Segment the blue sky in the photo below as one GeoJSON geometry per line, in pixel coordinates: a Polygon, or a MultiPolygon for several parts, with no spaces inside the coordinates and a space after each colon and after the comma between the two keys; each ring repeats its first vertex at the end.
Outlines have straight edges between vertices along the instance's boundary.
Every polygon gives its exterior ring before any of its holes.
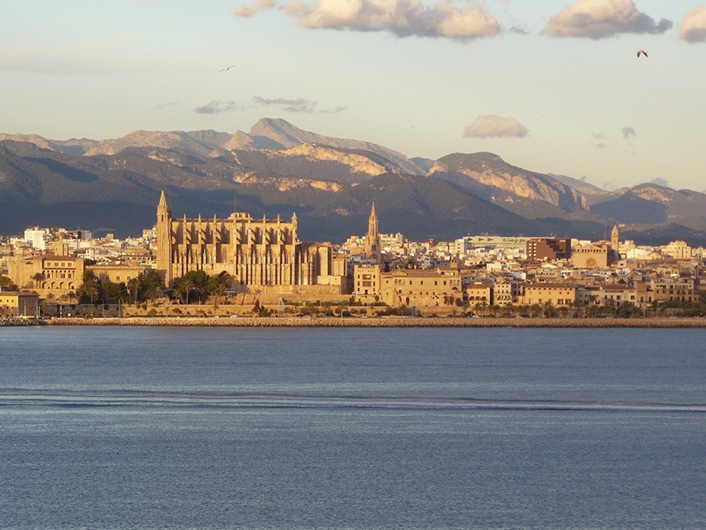
{"type": "Polygon", "coordinates": [[[493,151],[510,163],[538,172],[569,175],[611,189],[656,180],[678,188],[706,190],[706,0],[499,0],[443,2],[420,0],[304,0],[299,2],[254,0],[0,0],[0,133],[35,133],[51,139],[120,137],[135,130],[248,130],[261,117],[281,117],[301,128],[326,135],[372,141],[413,156],[436,158],[455,152],[493,151]],[[636,58],[637,49],[647,49],[650,58],[636,58]]]}

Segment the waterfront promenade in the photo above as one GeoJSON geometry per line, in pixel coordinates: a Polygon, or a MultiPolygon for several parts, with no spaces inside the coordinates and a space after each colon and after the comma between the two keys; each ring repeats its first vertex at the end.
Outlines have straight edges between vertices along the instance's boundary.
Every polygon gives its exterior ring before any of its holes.
{"type": "Polygon", "coordinates": [[[387,327],[391,328],[412,327],[464,327],[473,328],[496,327],[537,328],[706,328],[706,318],[673,318],[621,319],[597,318],[566,319],[558,318],[440,318],[428,317],[424,318],[402,317],[358,318],[320,317],[315,318],[295,317],[264,317],[212,318],[171,317],[167,318],[153,317],[131,317],[129,318],[55,318],[43,322],[49,325],[62,326],[153,326],[176,327],[362,327],[387,327]]]}

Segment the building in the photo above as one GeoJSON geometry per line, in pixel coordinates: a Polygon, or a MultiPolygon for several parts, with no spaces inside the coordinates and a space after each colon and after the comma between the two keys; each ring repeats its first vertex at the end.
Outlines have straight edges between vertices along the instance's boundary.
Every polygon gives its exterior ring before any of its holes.
{"type": "Polygon", "coordinates": [[[688,246],[686,242],[681,240],[677,240],[669,243],[670,244],[662,248],[662,252],[663,256],[671,258],[680,260],[691,259],[692,255],[692,248],[688,246]]]}
{"type": "Polygon", "coordinates": [[[477,304],[486,305],[492,305],[495,303],[494,296],[494,289],[491,283],[484,281],[474,281],[473,283],[465,284],[464,286],[465,298],[469,306],[472,307],[477,304]]]}
{"type": "Polygon", "coordinates": [[[495,283],[493,290],[494,303],[501,306],[514,305],[519,304],[524,294],[523,289],[523,283],[518,281],[501,279],[495,283]]]}
{"type": "Polygon", "coordinates": [[[382,301],[388,305],[393,306],[437,307],[438,306],[463,304],[462,278],[458,270],[440,270],[397,269],[392,271],[381,274],[382,292],[382,301]]]}
{"type": "Polygon", "coordinates": [[[58,255],[45,255],[43,256],[18,256],[8,260],[8,275],[16,285],[22,288],[36,289],[45,293],[53,293],[58,295],[65,294],[80,287],[83,281],[84,259],[58,255]]]}
{"type": "Polygon", "coordinates": [[[344,259],[335,257],[329,245],[305,244],[298,240],[296,213],[289,223],[280,219],[252,219],[248,213],[235,212],[225,219],[186,218],[173,218],[163,191],[157,210],[157,270],[162,274],[167,285],[187,272],[201,270],[210,275],[229,278],[232,282],[253,287],[270,288],[270,292],[332,292],[346,284],[344,277],[335,282],[330,278],[345,270],[345,266],[333,262],[344,259]]]}
{"type": "Polygon", "coordinates": [[[39,314],[39,294],[0,291],[0,317],[35,316],[39,314]]]}
{"type": "Polygon", "coordinates": [[[354,293],[359,296],[379,296],[381,293],[381,271],[379,266],[374,264],[356,264],[354,267],[354,293]]]}
{"type": "Polygon", "coordinates": [[[526,242],[526,248],[527,260],[534,261],[548,260],[552,261],[565,259],[566,260],[570,259],[571,255],[571,239],[540,238],[535,239],[531,239],[526,242]]]}
{"type": "Polygon", "coordinates": [[[599,244],[585,244],[573,250],[571,260],[574,267],[580,269],[597,269],[608,268],[612,260],[614,254],[611,250],[608,244],[603,243],[599,244]]]}
{"type": "Polygon", "coordinates": [[[561,283],[531,283],[525,285],[525,289],[524,304],[529,305],[539,304],[540,305],[549,304],[556,307],[572,305],[577,299],[577,286],[573,284],[561,283]]]}
{"type": "Polygon", "coordinates": [[[664,278],[666,279],[653,280],[651,283],[653,300],[659,303],[672,302],[692,303],[699,300],[699,281],[694,278],[678,278],[680,279],[664,278]]]}

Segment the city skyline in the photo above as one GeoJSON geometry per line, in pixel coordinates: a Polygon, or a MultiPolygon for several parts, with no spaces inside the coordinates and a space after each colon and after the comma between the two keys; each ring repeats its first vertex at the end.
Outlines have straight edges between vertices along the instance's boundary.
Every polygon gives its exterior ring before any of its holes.
{"type": "Polygon", "coordinates": [[[0,104],[4,134],[36,134],[56,140],[73,137],[116,138],[137,130],[246,130],[261,117],[282,117],[302,128],[330,136],[369,140],[411,156],[438,158],[452,152],[493,151],[512,164],[536,171],[582,178],[608,190],[650,181],[703,191],[705,109],[700,103],[706,80],[700,73],[706,48],[706,9],[703,0],[670,2],[618,0],[550,0],[538,6],[520,0],[431,4],[406,1],[310,2],[294,7],[273,1],[141,2],[71,0],[60,4],[31,0],[20,4],[1,1],[5,15],[0,23],[0,73],[5,97],[0,104]],[[578,22],[580,12],[590,13],[592,22],[578,22]],[[650,57],[636,57],[639,49],[647,50],[650,57]]]}

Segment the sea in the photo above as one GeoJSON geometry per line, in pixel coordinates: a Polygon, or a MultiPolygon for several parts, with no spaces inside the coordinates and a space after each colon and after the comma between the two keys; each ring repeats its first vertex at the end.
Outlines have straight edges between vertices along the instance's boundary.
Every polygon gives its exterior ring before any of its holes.
{"type": "Polygon", "coordinates": [[[159,529],[706,529],[706,329],[423,329],[18,327],[0,329],[0,529],[159,529]]]}

